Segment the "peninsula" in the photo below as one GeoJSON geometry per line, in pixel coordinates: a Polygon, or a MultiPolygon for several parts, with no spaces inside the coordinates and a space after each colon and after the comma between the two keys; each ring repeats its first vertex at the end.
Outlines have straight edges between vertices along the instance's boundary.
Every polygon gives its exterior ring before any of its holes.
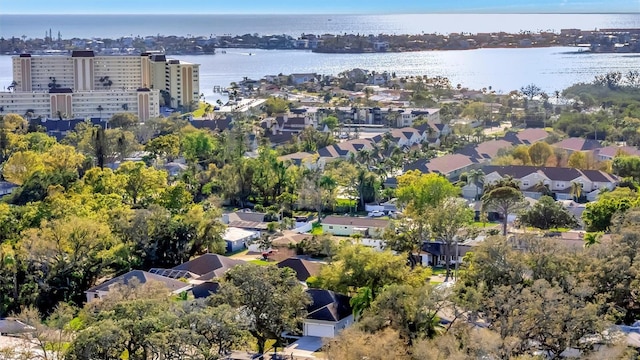
{"type": "Polygon", "coordinates": [[[36,54],[65,54],[75,50],[91,50],[104,55],[137,54],[152,51],[157,51],[171,55],[197,55],[214,54],[217,49],[239,48],[254,49],[292,49],[309,50],[321,53],[353,53],[398,52],[440,50],[465,50],[487,48],[574,47],[586,52],[601,53],[640,53],[640,29],[612,29],[595,30],[563,29],[558,33],[549,31],[532,32],[526,31],[515,33],[500,32],[484,33],[416,34],[412,35],[374,34],[303,34],[296,38],[289,35],[264,35],[256,34],[209,36],[165,36],[160,34],[153,36],[132,36],[115,39],[103,38],[82,39],[78,38],[63,39],[60,33],[54,38],[52,30],[46,32],[44,38],[13,37],[0,40],[0,54],[14,55],[26,52],[36,54]]]}

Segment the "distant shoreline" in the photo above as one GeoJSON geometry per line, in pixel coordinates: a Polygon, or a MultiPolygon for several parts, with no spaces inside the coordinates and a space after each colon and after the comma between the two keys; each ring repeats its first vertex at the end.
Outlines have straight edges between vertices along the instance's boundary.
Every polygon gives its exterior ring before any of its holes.
{"type": "Polygon", "coordinates": [[[479,33],[465,33],[394,35],[382,33],[378,35],[345,34],[341,35],[323,34],[302,34],[297,38],[287,35],[262,36],[258,34],[211,36],[192,36],[184,37],[172,35],[166,36],[130,36],[118,38],[83,38],[63,39],[59,31],[55,36],[51,28],[43,38],[29,39],[24,36],[18,38],[0,39],[0,53],[13,55],[23,53],[46,54],[67,53],[74,50],[92,50],[101,55],[117,55],[138,54],[146,52],[158,52],[173,55],[196,55],[215,54],[217,50],[224,49],[305,50],[317,53],[355,54],[376,53],[394,53],[447,50],[456,50],[528,48],[576,47],[578,52],[601,53],[640,53],[640,28],[611,28],[598,30],[563,29],[559,32],[548,31],[511,33],[503,32],[479,33]]]}

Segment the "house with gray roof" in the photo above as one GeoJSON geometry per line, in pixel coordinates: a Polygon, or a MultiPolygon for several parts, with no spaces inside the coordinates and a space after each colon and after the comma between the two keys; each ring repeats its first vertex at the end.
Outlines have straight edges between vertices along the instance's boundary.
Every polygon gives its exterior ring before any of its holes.
{"type": "Polygon", "coordinates": [[[507,132],[503,139],[510,142],[514,145],[531,145],[537,142],[543,141],[550,135],[547,131],[541,128],[528,128],[518,132],[507,132]]]}
{"type": "Polygon", "coordinates": [[[308,316],[303,322],[303,336],[312,336],[326,338],[331,338],[335,337],[343,330],[353,324],[354,320],[351,307],[349,303],[350,299],[348,296],[336,293],[330,290],[316,289],[309,289],[305,292],[310,296],[312,302],[307,308],[308,316]]]}
{"type": "MultiPolygon", "coordinates": [[[[548,191],[555,195],[557,200],[568,200],[572,198],[571,191],[572,183],[577,183],[581,185],[583,194],[588,201],[594,201],[602,189],[613,190],[620,180],[614,175],[598,170],[581,170],[573,168],[522,166],[493,166],[489,165],[481,168],[484,173],[484,184],[491,184],[507,177],[511,177],[520,183],[520,188],[525,196],[537,199],[541,197],[544,191],[548,191]]],[[[473,198],[479,190],[476,184],[468,184],[462,188],[463,196],[473,198]]]]}
{"type": "Polygon", "coordinates": [[[254,231],[263,231],[267,229],[267,224],[269,223],[265,221],[266,213],[257,212],[251,211],[236,211],[236,212],[225,214],[223,214],[222,222],[226,224],[230,227],[240,228],[242,229],[254,231]]]}
{"type": "Polygon", "coordinates": [[[171,270],[185,271],[198,276],[194,280],[201,281],[208,281],[221,278],[228,270],[238,265],[247,264],[243,261],[234,259],[217,254],[208,253],[200,256],[173,268],[171,270]]]}
{"type": "Polygon", "coordinates": [[[501,139],[499,140],[491,140],[480,143],[475,145],[471,144],[458,151],[458,155],[459,154],[465,155],[472,159],[477,163],[488,164],[495,158],[496,158],[501,150],[506,150],[511,149],[514,145],[510,142],[506,140],[501,139]]]}
{"type": "Polygon", "coordinates": [[[164,276],[140,270],[134,270],[122,275],[121,275],[89,289],[85,293],[87,298],[87,302],[91,302],[102,298],[119,285],[124,286],[137,286],[152,282],[156,282],[164,285],[170,294],[178,294],[189,289],[193,286],[182,281],[181,281],[164,276]]]}
{"type": "Polygon", "coordinates": [[[338,236],[349,236],[358,233],[367,238],[381,238],[383,230],[389,225],[389,220],[376,218],[362,217],[336,216],[327,216],[322,221],[323,232],[338,236]]]}
{"type": "Polygon", "coordinates": [[[455,250],[455,246],[453,246],[447,251],[445,242],[430,242],[425,241],[422,245],[420,255],[421,262],[423,266],[442,267],[446,266],[447,261],[447,257],[449,257],[449,264],[461,263],[463,258],[467,252],[471,251],[472,247],[467,245],[458,244],[458,250],[456,255],[455,250]]]}
{"type": "Polygon", "coordinates": [[[372,141],[367,139],[353,139],[319,149],[318,152],[319,157],[325,161],[329,161],[339,159],[347,159],[353,154],[354,157],[358,152],[364,149],[369,150],[373,148],[372,141]]]}
{"type": "Polygon", "coordinates": [[[404,171],[417,170],[423,173],[434,173],[441,174],[450,179],[457,179],[462,173],[470,170],[473,168],[478,166],[478,161],[464,154],[449,154],[443,156],[434,158],[429,160],[423,159],[417,161],[404,167],[404,171]]]}
{"type": "Polygon", "coordinates": [[[0,336],[5,335],[14,335],[12,336],[33,332],[37,329],[15,318],[2,318],[0,321],[0,336]]]}
{"type": "Polygon", "coordinates": [[[290,257],[275,264],[280,268],[289,268],[295,271],[297,279],[301,282],[306,282],[309,277],[319,275],[322,264],[318,262],[301,259],[300,258],[290,257]]]}

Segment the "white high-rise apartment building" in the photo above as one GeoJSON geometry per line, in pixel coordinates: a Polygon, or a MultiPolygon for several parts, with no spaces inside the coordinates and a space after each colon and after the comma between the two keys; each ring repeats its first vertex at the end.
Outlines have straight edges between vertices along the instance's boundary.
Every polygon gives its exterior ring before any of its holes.
{"type": "Polygon", "coordinates": [[[47,118],[68,117],[66,118],[91,117],[109,118],[114,114],[120,112],[129,112],[137,114],[141,121],[158,116],[162,96],[172,108],[188,104],[199,100],[199,65],[176,60],[168,59],[163,55],[143,53],[139,56],[95,56],[94,51],[73,51],[69,56],[35,56],[24,54],[13,57],[13,77],[15,86],[13,92],[0,92],[0,113],[14,113],[23,114],[30,112],[33,117],[41,116],[47,118]]]}

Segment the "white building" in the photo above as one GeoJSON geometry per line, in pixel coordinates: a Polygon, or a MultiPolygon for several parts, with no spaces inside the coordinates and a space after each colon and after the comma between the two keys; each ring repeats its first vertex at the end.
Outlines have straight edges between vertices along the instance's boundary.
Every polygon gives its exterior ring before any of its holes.
{"type": "Polygon", "coordinates": [[[233,227],[228,227],[223,235],[223,239],[226,243],[226,252],[234,252],[245,249],[252,241],[260,237],[260,233],[256,231],[252,231],[233,227]]]}
{"type": "Polygon", "coordinates": [[[13,67],[14,91],[0,93],[0,107],[3,113],[11,112],[21,114],[31,111],[33,115],[52,118],[64,115],[68,117],[94,117],[107,118],[118,112],[132,112],[137,114],[142,121],[159,115],[160,97],[162,92],[168,106],[177,107],[198,101],[200,93],[199,84],[199,65],[166,58],[165,55],[144,53],[139,56],[97,56],[90,51],[73,51],[70,55],[38,56],[23,54],[12,58],[13,67]]]}

